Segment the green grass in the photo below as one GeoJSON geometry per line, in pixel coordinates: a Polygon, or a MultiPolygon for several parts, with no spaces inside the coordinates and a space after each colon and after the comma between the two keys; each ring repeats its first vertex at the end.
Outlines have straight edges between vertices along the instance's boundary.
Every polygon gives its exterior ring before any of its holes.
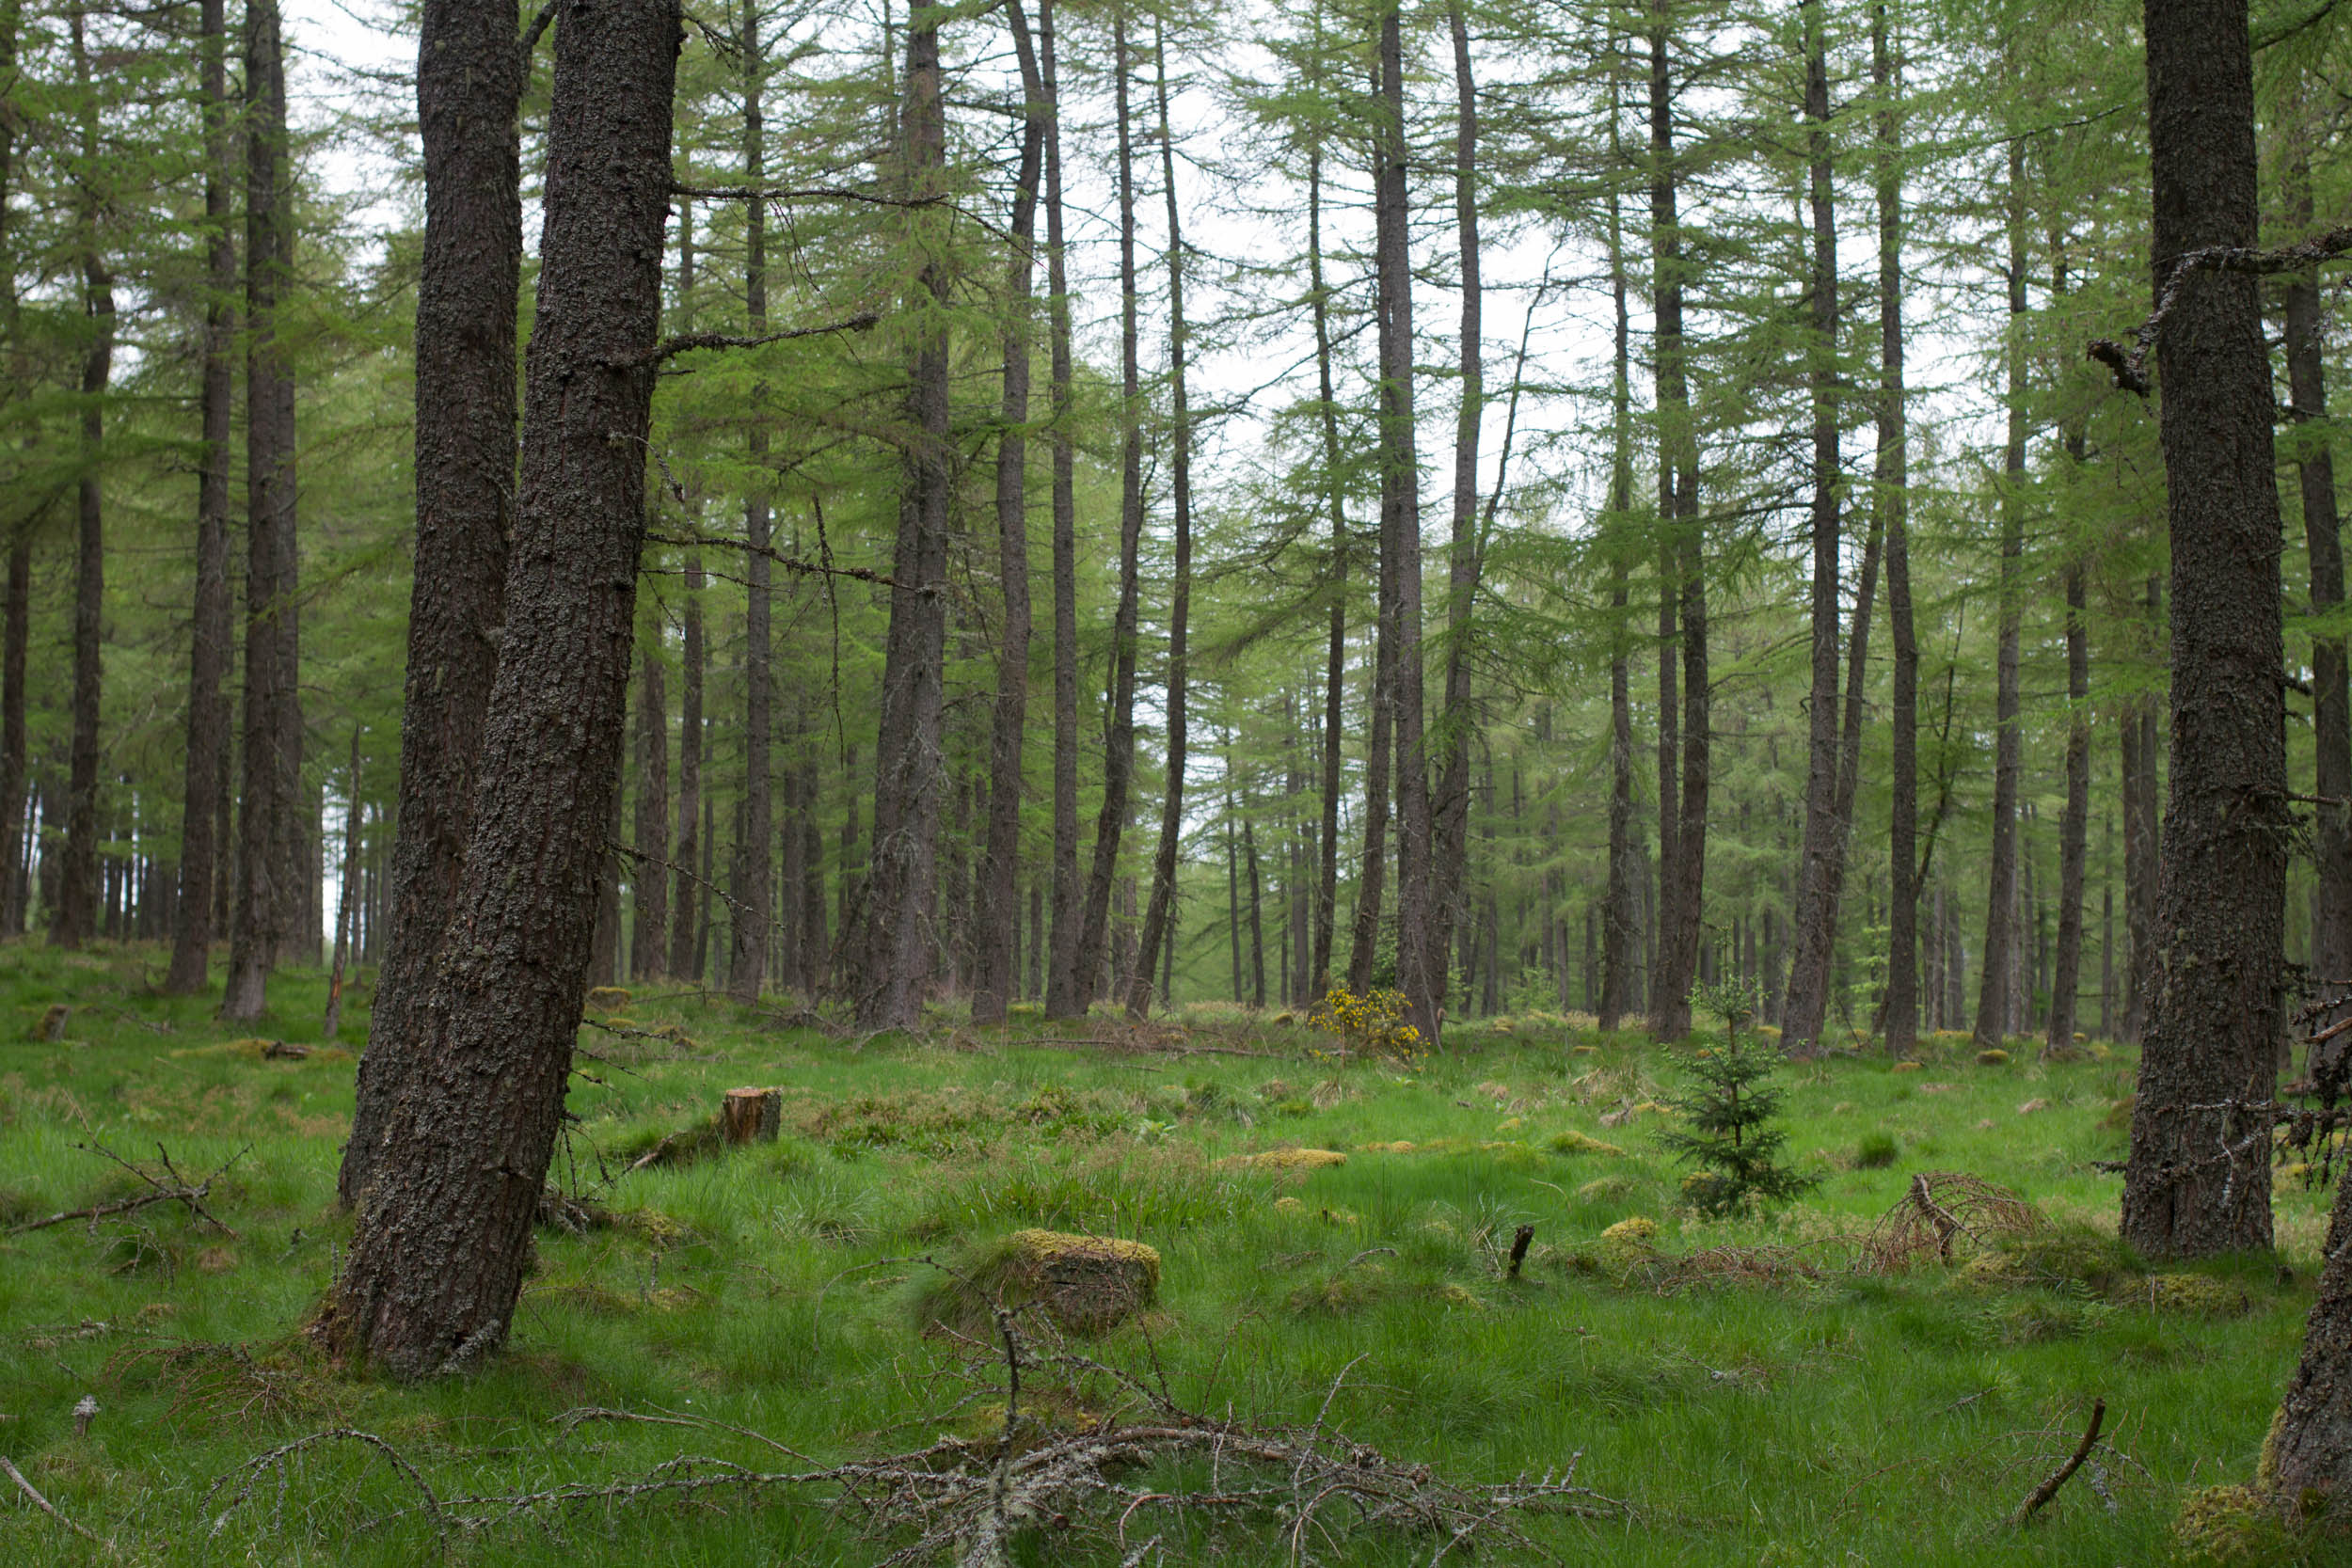
{"type": "MultiPolygon", "coordinates": [[[[0,1562],[402,1564],[436,1560],[431,1528],[416,1515],[364,1528],[414,1494],[374,1450],[344,1441],[295,1454],[211,1534],[242,1461],[310,1433],[347,1426],[384,1437],[445,1497],[638,1473],[683,1452],[771,1465],[778,1456],[745,1439],[651,1426],[559,1427],[572,1407],[670,1408],[752,1428],[824,1463],[918,1448],[945,1431],[987,1435],[941,1378],[954,1347],[915,1332],[930,1255],[952,1263],[1026,1226],[1143,1240],[1163,1258],[1158,1307],[1088,1354],[1164,1377],[1187,1407],[1307,1423],[1350,1363],[1327,1419],[1354,1438],[1462,1481],[1505,1480],[1579,1456],[1579,1480],[1638,1509],[1631,1523],[1536,1525],[1570,1560],[1635,1564],[2111,1564],[2175,1561],[2170,1523],[2187,1489],[2248,1478],[2300,1340],[2329,1195],[2283,1187],[2276,1200],[2290,1284],[2266,1259],[2200,1270],[2224,1291],[2155,1283],[2111,1244],[2122,1133],[2106,1123],[2133,1079],[2128,1054],[2041,1067],[2027,1044],[1988,1068],[1957,1037],[1923,1041],[1921,1072],[1862,1056],[1788,1069],[1789,1154],[1822,1184],[1796,1208],[1704,1224],[1677,1207],[1682,1176],[1652,1144],[1661,1058],[1638,1037],[1521,1024],[1508,1035],[1459,1027],[1421,1071],[1317,1057],[1311,1030],[1204,1010],[1200,1042],[1264,1054],[1124,1054],[1042,1045],[965,1027],[852,1047],[723,1006],[641,990],[623,1015],[640,1030],[676,1025],[691,1045],[590,1031],[558,1180],[588,1190],[612,1219],[577,1236],[545,1229],[508,1351],[474,1380],[406,1389],[323,1366],[298,1335],[350,1233],[331,1196],[353,1087],[348,1058],[264,1059],[240,1037],[316,1042],[319,976],[281,975],[265,1029],[215,1025],[209,1000],[154,997],[164,956],[137,947],[68,957],[35,948],[0,953],[0,1217],[9,1222],[122,1196],[130,1179],[87,1145],[200,1173],[252,1147],[212,1188],[225,1237],[171,1206],[0,1239],[0,1448],[62,1513],[117,1542],[113,1559],[14,1497],[0,1506],[0,1562]],[[1674,1260],[1734,1244],[1831,1259],[1926,1170],[1965,1170],[2020,1190],[2058,1227],[2032,1268],[1693,1282],[1674,1260]],[[782,1140],[617,1175],[634,1155],[710,1117],[725,1087],[784,1086],[782,1140]],[[2110,1512],[2081,1475],[2026,1533],[2000,1521],[2072,1446],[2094,1396],[2108,1402],[2110,1512]],[[1216,1162],[1288,1146],[1351,1150],[1345,1165],[1290,1173],[1216,1162]],[[1524,1279],[1505,1282],[1498,1262],[1518,1223],[1537,1227],[1524,1279]],[[73,1006],[63,1043],[29,1043],[30,1027],[52,1001],[73,1006]],[[1599,1238],[1634,1215],[1656,1220],[1655,1255],[1599,1238]],[[87,1393],[101,1409],[80,1435],[71,1410],[87,1393]]],[[[776,1497],[578,1511],[468,1538],[451,1557],[466,1563],[878,1562],[895,1545],[805,1500],[776,1497]]],[[[1392,1534],[1351,1541],[1331,1561],[1427,1562],[1434,1543],[1392,1534]]],[[[1285,1561],[1273,1536],[1227,1535],[1221,1561],[1285,1561]]],[[[1028,1542],[1024,1561],[1118,1561],[1028,1542]]],[[[1209,1544],[1171,1535],[1168,1560],[1208,1560],[1209,1544]]]]}

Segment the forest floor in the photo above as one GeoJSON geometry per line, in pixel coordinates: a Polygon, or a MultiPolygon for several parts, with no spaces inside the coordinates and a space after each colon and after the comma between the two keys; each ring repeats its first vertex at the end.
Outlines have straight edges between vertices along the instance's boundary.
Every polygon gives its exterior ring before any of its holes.
{"type": "MultiPolygon", "coordinates": [[[[2192,1489],[2249,1479],[2300,1341],[2330,1195],[2282,1172],[2276,1197],[2282,1258],[2153,1274],[2113,1243],[2132,1055],[2094,1046],[2078,1061],[1981,1066],[1959,1036],[1923,1041],[1918,1069],[1863,1053],[1787,1069],[1788,1150],[1821,1184],[1778,1212],[1708,1223],[1680,1206],[1679,1172],[1650,1141],[1674,1077],[1656,1047],[1540,1018],[1454,1030],[1421,1068],[1337,1059],[1317,1031],[1218,1006],[1138,1033],[1110,1021],[858,1040],[694,994],[645,989],[589,1030],[556,1180],[579,1202],[544,1227],[508,1349],[477,1376],[405,1388],[327,1367],[300,1334],[350,1235],[332,1196],[354,1090],[350,1048],[318,1045],[322,978],[282,974],[265,1030],[218,1025],[207,1001],[156,996],[165,955],[137,946],[66,956],[28,946],[0,956],[0,1563],[864,1563],[956,1559],[937,1543],[1000,1505],[1007,1563],[1531,1561],[1811,1566],[2195,1561],[2173,1523],[2192,1489]],[[1011,1320],[1025,1367],[1009,1441],[1003,1339],[982,1309],[959,1337],[918,1326],[1030,1227],[1144,1242],[1162,1262],[1155,1306],[1093,1338],[1059,1336],[1038,1309],[1011,1320]],[[1968,1228],[1894,1265],[1885,1217],[1924,1172],[1965,1172],[2023,1195],[2030,1214],[1954,1182],[1930,1189],[1968,1228]],[[782,1136],[729,1149],[696,1132],[735,1085],[780,1086],[782,1136]],[[2027,1525],[2008,1521],[2075,1448],[2098,1399],[2106,1418],[2087,1463],[2027,1525]],[[205,1194],[30,1229],[53,1212],[154,1196],[147,1177],[205,1194]],[[1344,1164],[1225,1163],[1284,1148],[1344,1152],[1344,1164]],[[1065,1491],[1024,1491],[1006,1479],[1071,1460],[1065,1491]],[[1565,1471],[1579,1493],[1480,1490],[1565,1471]],[[1089,1461],[1080,1438],[1162,1433],[1089,1461]],[[1520,1226],[1535,1227],[1519,1278],[1505,1257],[1520,1226]],[[57,1004],[63,1038],[36,1039],[57,1004]]],[[[2324,1560],[2308,1543],[2264,1560],[2324,1560]]]]}

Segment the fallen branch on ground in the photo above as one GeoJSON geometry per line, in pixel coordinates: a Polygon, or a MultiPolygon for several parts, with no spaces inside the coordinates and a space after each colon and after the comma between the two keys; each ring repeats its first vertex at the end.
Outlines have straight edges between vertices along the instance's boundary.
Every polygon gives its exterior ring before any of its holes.
{"type": "Polygon", "coordinates": [[[87,1219],[94,1230],[97,1220],[140,1210],[153,1204],[177,1201],[186,1207],[192,1217],[207,1223],[231,1238],[238,1234],[204,1207],[214,1181],[251,1149],[249,1144],[199,1182],[190,1182],[182,1177],[160,1143],[157,1153],[169,1181],[159,1180],[155,1175],[99,1144],[75,1146],[103,1155],[144,1180],[151,1190],[125,1198],[60,1212],[11,1227],[8,1234],[18,1234],[43,1229],[76,1219],[87,1219]]]}
{"type": "Polygon", "coordinates": [[[99,1537],[96,1533],[63,1514],[29,1481],[7,1456],[0,1454],[0,1471],[4,1471],[23,1495],[41,1511],[70,1530],[111,1552],[113,1544],[99,1537]]]}
{"type": "Polygon", "coordinates": [[[2096,1444],[2106,1413],[2105,1399],[2096,1399],[2094,1402],[2090,1419],[2080,1442],[2071,1457],[2029,1494],[2011,1516],[2010,1522],[2013,1526],[2022,1528],[2050,1500],[2081,1465],[2096,1444]]]}

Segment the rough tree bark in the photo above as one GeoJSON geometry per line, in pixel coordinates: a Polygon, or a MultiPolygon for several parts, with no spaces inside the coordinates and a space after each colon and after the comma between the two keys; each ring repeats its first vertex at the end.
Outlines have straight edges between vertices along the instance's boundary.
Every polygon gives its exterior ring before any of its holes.
{"type": "Polygon", "coordinates": [[[1481,574],[1481,548],[1475,527],[1478,499],[1477,465],[1485,398],[1482,347],[1482,293],[1477,190],[1478,126],[1475,80],[1464,8],[1456,3],[1447,8],[1456,90],[1454,202],[1462,299],[1458,337],[1460,400],[1457,407],[1448,562],[1447,635],[1443,709],[1437,739],[1429,933],[1424,968],[1431,983],[1433,1006],[1442,1009],[1447,998],[1453,932],[1464,916],[1470,784],[1470,738],[1474,723],[1470,692],[1471,622],[1481,574]]]}
{"type": "Polygon", "coordinates": [[[1836,265],[1826,50],[1820,0],[1808,0],[1803,8],[1804,64],[1804,117],[1808,133],[1811,258],[1808,380],[1813,418],[1810,531],[1812,548],[1810,624],[1811,676],[1803,842],[1792,918],[1793,946],[1781,1023],[1784,1042],[1794,1055],[1819,1053],[1837,915],[1837,868],[1844,848],[1836,812],[1839,752],[1840,505],[1836,265]]]}
{"type": "MultiPolygon", "coordinates": [[[[1336,927],[1341,800],[1343,788],[1343,723],[1346,689],[1346,584],[1350,551],[1334,374],[1330,308],[1323,258],[1323,142],[1318,135],[1308,148],[1308,255],[1311,313],[1316,348],[1324,491],[1329,516],[1329,559],[1325,592],[1328,596],[1321,766],[1320,819],[1311,960],[1306,985],[1306,1001],[1319,1001],[1329,990],[1336,927]]],[[[1374,752],[1384,750],[1383,719],[1375,716],[1374,752]]],[[[1323,12],[1315,8],[1316,58],[1321,58],[1323,12]]],[[[1385,791],[1375,806],[1368,790],[1368,809],[1385,813],[1385,791]]],[[[1379,858],[1376,838],[1372,860],[1379,858]]]]}
{"type": "MultiPolygon", "coordinates": [[[[866,906],[865,958],[856,987],[855,1014],[863,1028],[917,1026],[931,965],[943,761],[941,743],[947,549],[954,458],[949,436],[949,348],[945,319],[950,284],[944,219],[921,206],[910,211],[908,237],[923,258],[915,291],[904,476],[878,734],[874,826],[866,906]]],[[[901,122],[907,190],[916,198],[942,189],[946,149],[937,13],[916,9],[909,20],[901,122]]]]}
{"type": "Polygon", "coordinates": [[[1133,711],[1136,645],[1138,557],[1143,509],[1132,127],[1128,105],[1130,55],[1123,4],[1114,16],[1116,119],[1118,126],[1118,182],[1120,233],[1122,439],[1120,580],[1113,627],[1112,671],[1106,716],[1104,796],[1098,816],[1076,962],[1075,1012],[1082,1016],[1100,984],[1109,942],[1110,903],[1120,839],[1125,825],[1134,759],[1133,711]]]}
{"type": "Polygon", "coordinates": [[[975,1023],[1001,1023],[1019,984],[1016,959],[1020,836],[1032,617],[1028,562],[1025,433],[1030,395],[1035,220],[1050,104],[1021,0],[1009,0],[1008,14],[1023,80],[1025,109],[1014,193],[1006,303],[1009,321],[1002,340],[1003,373],[995,493],[1003,614],[993,732],[985,852],[977,894],[976,974],[972,1006],[975,1023]]]}
{"type": "Polygon", "coordinates": [[[113,277],[100,248],[102,198],[97,109],[86,40],[84,10],[77,6],[70,14],[72,46],[81,101],[76,183],[76,239],[87,342],[84,347],[79,386],[81,404],[71,709],[72,722],[65,843],[52,942],[74,949],[98,934],[97,812],[103,671],[104,399],[110,383],[117,329],[113,277]]]}
{"type": "Polygon", "coordinates": [[[1392,709],[1396,752],[1397,988],[1405,999],[1405,1018],[1428,1047],[1439,1044],[1438,978],[1431,973],[1433,819],[1424,731],[1421,522],[1414,394],[1414,339],[1408,170],[1410,154],[1406,119],[1401,2],[1385,6],[1379,26],[1380,105],[1375,140],[1375,197],[1381,359],[1379,415],[1382,493],[1382,642],[1389,650],[1385,703],[1392,709]]]}
{"type": "Polygon", "coordinates": [[[1140,961],[1124,1004],[1131,1018],[1145,1016],[1163,941],[1172,942],[1172,908],[1181,839],[1188,736],[1187,637],[1191,586],[1192,532],[1191,437],[1186,375],[1187,339],[1184,310],[1184,249],[1175,179],[1175,157],[1169,115],[1164,33],[1154,20],[1155,87],[1168,234],[1171,420],[1171,494],[1173,513],[1173,569],[1169,612],[1166,693],[1166,782],[1151,887],[1140,935],[1140,961]]]}
{"type": "MultiPolygon", "coordinates": [[[[232,399],[231,364],[235,246],[230,232],[231,145],[228,120],[225,0],[201,0],[199,25],[205,192],[206,298],[199,394],[202,454],[199,488],[186,754],[182,805],[180,886],[173,950],[164,988],[170,994],[194,994],[205,987],[213,931],[211,893],[219,851],[210,791],[229,740],[223,680],[231,636],[228,551],[232,399]]],[[[0,780],[0,800],[15,798],[0,780]]]]}
{"type": "Polygon", "coordinates": [[[571,0],[558,24],[537,309],[526,369],[525,433],[501,657],[485,726],[476,810],[450,923],[471,940],[446,945],[436,964],[413,1074],[390,1115],[376,1180],[362,1200],[350,1252],[321,1326],[343,1353],[408,1379],[468,1370],[503,1342],[531,1253],[531,1231],[558,1128],[582,999],[596,881],[620,757],[644,510],[644,449],[653,380],[679,15],[674,0],[571,0]]]}
{"type": "Polygon", "coordinates": [[[1711,745],[1703,526],[1699,517],[1697,449],[1691,416],[1683,320],[1684,263],[1678,224],[1678,169],[1675,151],[1669,0],[1651,0],[1649,93],[1652,172],[1656,395],[1660,424],[1661,611],[1660,854],[1658,931],[1651,974],[1649,1025],[1660,1039],[1678,1039],[1691,1031],[1690,991],[1696,972],[1702,914],[1711,745]],[[1677,682],[1671,662],[1679,640],[1679,723],[1676,719],[1677,682]]]}
{"type": "MultiPolygon", "coordinates": [[[[2121,1217],[2121,1237],[2150,1257],[2192,1257],[2270,1246],[2269,1115],[2278,1061],[2284,875],[2293,825],[2284,769],[2280,527],[2272,437],[2274,398],[2255,277],[2205,270],[2186,280],[2156,342],[2171,553],[2170,795],[2164,817],[2158,912],[2159,976],[2142,1053],[2121,1217]]],[[[2258,240],[2257,165],[2248,15],[2244,0],[2147,0],[2146,25],[2155,285],[2160,295],[2184,252],[2210,245],[2252,246],[2258,240]]]]}
{"type": "Polygon", "coordinates": [[[1916,863],[1918,652],[1908,564],[1907,483],[1907,410],[1903,386],[1902,245],[1899,66],[1890,39],[1886,5],[1881,0],[1872,12],[1873,83],[1880,100],[1875,127],[1875,182],[1878,216],[1881,374],[1875,417],[1874,501],[1885,540],[1888,610],[1894,655],[1891,697],[1890,896],[1887,986],[1883,1030],[1888,1053],[1903,1057],[1915,1044],[1917,1025],[1917,921],[1920,872],[1916,863]]]}
{"type": "MultiPolygon", "coordinates": [[[[745,461],[750,482],[743,504],[746,536],[743,679],[745,767],[741,831],[734,847],[727,993],[735,1002],[756,1002],[763,983],[773,917],[771,775],[771,514],[767,481],[769,433],[764,412],[766,383],[755,377],[749,398],[745,461]]],[[[743,8],[739,43],[743,79],[745,185],[755,191],[764,185],[763,59],[756,5],[743,8]]],[[[744,281],[748,336],[764,337],[768,325],[765,200],[744,202],[746,249],[744,281]]]]}
{"type": "MultiPolygon", "coordinates": [[[[1632,715],[1630,703],[1629,532],[1633,478],[1630,315],[1620,192],[1612,188],[1607,229],[1613,322],[1612,403],[1611,531],[1605,536],[1609,553],[1612,653],[1610,670],[1611,722],[1608,862],[1601,916],[1601,989],[1596,1012],[1598,1028],[1613,1031],[1634,1004],[1633,974],[1637,931],[1632,715]]],[[[1620,130],[1621,70],[1610,71],[1609,114],[1611,164],[1622,165],[1624,157],[1620,130]]],[[[1612,38],[1613,68],[1619,44],[1612,38]]]]}
{"type": "Polygon", "coordinates": [[[2010,987],[2018,887],[2017,817],[2022,765],[2022,738],[2019,707],[2021,595],[2027,418],[2026,383],[2026,247],[2023,138],[2011,137],[2009,144],[2006,196],[2008,238],[2007,429],[1999,505],[1998,621],[1995,670],[1995,755],[1986,917],[1973,1041],[1979,1050],[1998,1048],[2006,1035],[2011,1004],[2010,987]]]}
{"type": "MultiPolygon", "coordinates": [[[[425,0],[419,44],[418,102],[425,166],[425,229],[417,294],[415,438],[417,515],[396,814],[386,931],[352,1131],[338,1181],[342,1203],[358,1202],[377,1159],[385,1117],[412,1067],[434,961],[463,869],[489,699],[497,670],[514,497],[516,407],[515,353],[522,236],[516,116],[524,75],[515,0],[425,0]]],[[[248,705],[257,673],[247,665],[248,705]]]]}
{"type": "Polygon", "coordinates": [[[1087,1004],[1079,968],[1086,892],[1078,870],[1078,665],[1076,609],[1074,440],[1070,425],[1073,394],[1071,308],[1067,281],[1061,172],[1058,79],[1053,0],[1040,0],[1040,38],[1047,127],[1045,150],[1051,404],[1054,658],[1055,671],[1053,787],[1052,935],[1044,997],[1045,1016],[1059,1019],[1082,1014],[1087,1004]]]}

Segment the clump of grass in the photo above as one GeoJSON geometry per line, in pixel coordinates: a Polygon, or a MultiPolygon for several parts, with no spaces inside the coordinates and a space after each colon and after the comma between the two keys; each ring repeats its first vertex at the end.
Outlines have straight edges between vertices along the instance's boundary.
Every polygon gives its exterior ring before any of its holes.
{"type": "Polygon", "coordinates": [[[1893,1164],[1899,1156],[1899,1146],[1893,1135],[1883,1131],[1875,1131],[1863,1136],[1856,1145],[1852,1163],[1857,1168],[1867,1169],[1884,1168],[1893,1164]]]}
{"type": "Polygon", "coordinates": [[[1611,1157],[1622,1157],[1625,1151],[1621,1147],[1591,1136],[1576,1130],[1566,1130],[1553,1135],[1545,1145],[1553,1152],[1564,1155],[1597,1155],[1611,1157]]]}

